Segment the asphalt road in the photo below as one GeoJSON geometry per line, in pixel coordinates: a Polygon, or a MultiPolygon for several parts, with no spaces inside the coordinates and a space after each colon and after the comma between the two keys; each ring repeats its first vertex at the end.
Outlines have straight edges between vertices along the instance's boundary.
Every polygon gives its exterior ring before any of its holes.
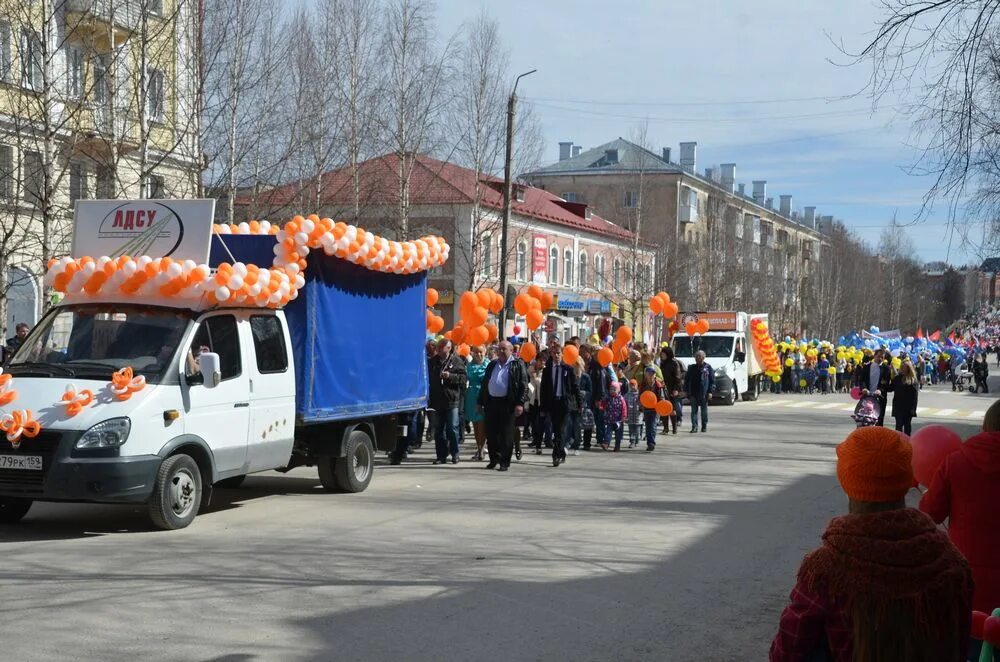
{"type": "MultiPolygon", "coordinates": [[[[802,555],[816,545],[828,519],[847,505],[834,477],[834,446],[852,429],[847,396],[767,396],[759,402],[712,408],[708,434],[663,436],[656,452],[588,453],[554,470],[545,457],[527,456],[508,473],[486,472],[475,462],[435,467],[426,449],[401,467],[380,466],[368,492],[349,496],[324,494],[310,469],[250,477],[240,490],[217,490],[214,506],[185,531],[152,531],[141,508],[37,504],[21,525],[0,529],[0,656],[4,660],[404,660],[408,661],[477,660],[763,660],[802,555]]],[[[918,424],[941,422],[970,435],[993,397],[924,390],[918,424]]]]}

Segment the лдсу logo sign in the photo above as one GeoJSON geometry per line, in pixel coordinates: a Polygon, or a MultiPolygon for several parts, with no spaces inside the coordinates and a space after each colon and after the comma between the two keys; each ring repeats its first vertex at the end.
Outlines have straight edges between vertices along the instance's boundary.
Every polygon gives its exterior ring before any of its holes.
{"type": "Polygon", "coordinates": [[[102,220],[98,228],[98,239],[111,245],[118,245],[115,250],[106,254],[110,257],[149,255],[155,257],[166,257],[171,255],[181,243],[184,235],[184,226],[180,216],[167,204],[150,200],[144,200],[123,204],[109,211],[102,220]]]}

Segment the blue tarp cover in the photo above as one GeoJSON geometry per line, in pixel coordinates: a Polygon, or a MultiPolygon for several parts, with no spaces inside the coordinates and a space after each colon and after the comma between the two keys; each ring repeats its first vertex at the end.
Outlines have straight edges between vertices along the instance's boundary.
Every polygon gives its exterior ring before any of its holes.
{"type": "MultiPolygon", "coordinates": [[[[426,406],[428,384],[424,346],[426,335],[426,274],[399,275],[376,272],[318,251],[309,253],[304,287],[285,310],[292,341],[295,367],[297,412],[303,423],[360,418],[415,410],[426,406]]],[[[217,240],[223,239],[236,260],[270,267],[275,239],[267,236],[216,235],[212,248],[212,264],[232,261],[217,240]]]]}

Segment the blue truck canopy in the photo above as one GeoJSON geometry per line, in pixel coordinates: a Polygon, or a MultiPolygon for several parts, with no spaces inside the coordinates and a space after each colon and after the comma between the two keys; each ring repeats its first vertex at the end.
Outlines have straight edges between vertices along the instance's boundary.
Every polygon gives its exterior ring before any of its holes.
{"type": "MultiPolygon", "coordinates": [[[[342,420],[413,411],[426,406],[428,385],[426,356],[424,346],[426,335],[426,273],[402,275],[373,271],[319,251],[308,254],[305,284],[297,298],[286,306],[285,313],[290,332],[295,366],[297,416],[304,423],[342,420]]],[[[234,260],[270,268],[275,240],[273,236],[249,235],[214,235],[210,260],[212,266],[234,260]]]]}

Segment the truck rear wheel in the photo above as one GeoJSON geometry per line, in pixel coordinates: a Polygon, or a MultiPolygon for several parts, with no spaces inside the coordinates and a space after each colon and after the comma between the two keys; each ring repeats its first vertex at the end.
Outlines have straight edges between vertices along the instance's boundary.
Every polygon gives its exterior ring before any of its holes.
{"type": "Polygon", "coordinates": [[[202,478],[197,464],[189,455],[180,454],[167,457],[160,466],[149,505],[149,512],[152,522],[161,529],[172,530],[184,528],[192,522],[198,513],[202,497],[202,478]]]}
{"type": "Polygon", "coordinates": [[[757,401],[761,388],[760,384],[761,384],[759,376],[754,376],[750,378],[747,392],[743,394],[743,401],[757,401]]]}
{"type": "Polygon", "coordinates": [[[366,432],[359,430],[353,430],[345,443],[345,457],[323,458],[317,467],[321,483],[326,491],[337,492],[356,493],[364,491],[371,481],[374,469],[375,450],[373,442],[366,432]]]}
{"type": "Polygon", "coordinates": [[[19,497],[0,497],[0,524],[13,524],[19,522],[27,513],[33,504],[33,500],[19,497]]]}

